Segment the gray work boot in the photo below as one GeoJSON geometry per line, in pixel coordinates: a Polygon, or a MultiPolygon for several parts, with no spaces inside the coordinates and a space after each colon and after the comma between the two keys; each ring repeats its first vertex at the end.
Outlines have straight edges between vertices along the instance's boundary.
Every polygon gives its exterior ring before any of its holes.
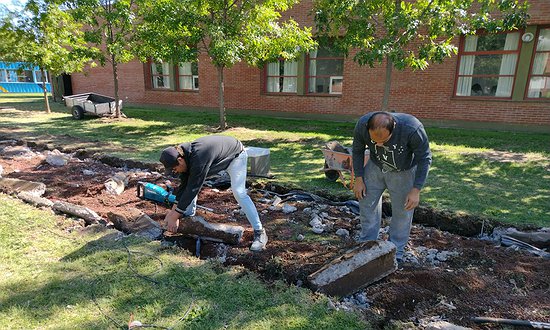
{"type": "Polygon", "coordinates": [[[268,241],[268,238],[266,234],[265,229],[260,229],[262,230],[254,230],[254,237],[253,242],[250,248],[251,251],[260,251],[264,250],[266,245],[268,241]]]}

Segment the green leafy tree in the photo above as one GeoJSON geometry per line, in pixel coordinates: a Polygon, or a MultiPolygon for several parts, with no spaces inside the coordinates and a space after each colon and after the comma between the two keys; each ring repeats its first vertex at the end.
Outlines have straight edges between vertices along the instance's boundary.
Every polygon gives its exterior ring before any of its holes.
{"type": "Polygon", "coordinates": [[[53,76],[74,72],[81,71],[86,64],[90,63],[94,50],[85,43],[81,25],[75,22],[67,12],[60,9],[59,5],[53,1],[30,0],[21,10],[9,12],[5,6],[0,25],[0,58],[5,61],[14,62],[24,62],[19,69],[23,70],[27,66],[38,66],[41,72],[45,103],[47,113],[51,112],[47,95],[46,84],[46,70],[53,76]]]}
{"type": "Polygon", "coordinates": [[[312,49],[316,43],[311,39],[311,28],[302,28],[292,19],[281,21],[281,13],[292,7],[298,0],[159,0],[139,0],[138,5],[138,15],[142,20],[138,27],[139,45],[139,53],[143,59],[163,60],[175,63],[196,61],[200,53],[206,52],[217,69],[218,77],[220,129],[227,128],[224,101],[224,69],[232,67],[236,63],[243,61],[253,66],[262,66],[266,61],[275,60],[279,58],[292,59],[296,57],[302,52],[312,49]]]}
{"type": "Polygon", "coordinates": [[[84,24],[86,40],[90,44],[102,50],[97,54],[96,59],[103,65],[110,61],[112,67],[114,87],[114,95],[116,107],[115,117],[120,118],[122,114],[120,107],[119,84],[119,75],[118,68],[119,64],[128,62],[135,58],[132,52],[132,47],[134,14],[132,10],[134,5],[134,0],[65,0],[63,6],[69,8],[76,20],[84,24]]]}
{"type": "Polygon", "coordinates": [[[368,65],[372,67],[386,60],[386,78],[382,109],[387,111],[391,86],[391,75],[393,66],[400,70],[407,68],[425,70],[430,63],[440,63],[446,58],[458,52],[453,40],[455,37],[466,34],[472,34],[481,29],[492,33],[520,28],[526,24],[527,16],[527,3],[516,0],[339,0],[314,0],[315,19],[320,39],[324,42],[331,40],[336,48],[340,49],[348,57],[350,50],[354,50],[353,59],[360,65],[368,65]]]}

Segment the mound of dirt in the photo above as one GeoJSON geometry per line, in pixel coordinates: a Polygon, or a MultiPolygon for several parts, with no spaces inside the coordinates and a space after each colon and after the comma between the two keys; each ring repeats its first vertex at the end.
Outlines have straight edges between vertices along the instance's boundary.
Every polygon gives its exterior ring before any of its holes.
{"type": "MultiPolygon", "coordinates": [[[[477,325],[470,318],[478,316],[550,322],[550,261],[524,252],[498,246],[495,242],[457,235],[438,229],[414,224],[404,266],[393,274],[359,292],[336,303],[336,308],[352,309],[360,313],[377,327],[381,328],[393,319],[419,326],[430,320],[445,320],[458,325],[476,328],[490,328],[496,325],[477,325]]],[[[263,189],[250,188],[250,195],[255,203],[269,238],[267,249],[261,253],[253,253],[248,249],[252,236],[252,230],[229,189],[203,187],[197,203],[205,208],[196,212],[210,222],[238,224],[246,228],[242,245],[228,246],[216,243],[177,236],[168,236],[164,239],[187,248],[202,258],[216,257],[227,265],[241,265],[257,273],[266,281],[283,280],[292,285],[308,286],[307,277],[329,261],[355,245],[354,236],[358,233],[359,219],[348,206],[323,204],[319,201],[286,201],[275,192],[263,189]],[[319,234],[313,232],[310,223],[315,216],[322,222],[324,231],[319,234]]],[[[0,164],[4,170],[3,176],[46,183],[45,197],[53,201],[60,200],[88,207],[106,219],[108,212],[122,211],[127,208],[137,208],[161,224],[168,207],[137,198],[136,189],[139,180],[163,185],[166,181],[159,173],[146,170],[125,170],[108,165],[96,159],[79,159],[73,156],[65,167],[48,165],[42,153],[34,151],[23,155],[0,156],[0,164]],[[106,192],[104,182],[123,170],[127,179],[126,189],[119,196],[106,192]]],[[[423,210],[419,216],[432,217],[437,223],[437,217],[423,210]]],[[[464,227],[470,235],[472,230],[465,221],[464,227]]]]}

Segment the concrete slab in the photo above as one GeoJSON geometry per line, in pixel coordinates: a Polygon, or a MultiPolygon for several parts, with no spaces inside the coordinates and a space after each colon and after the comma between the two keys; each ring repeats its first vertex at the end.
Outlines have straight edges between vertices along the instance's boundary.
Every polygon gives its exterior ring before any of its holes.
{"type": "Polygon", "coordinates": [[[314,273],[308,276],[310,283],[319,291],[332,296],[345,296],[357,291],[381,279],[394,272],[397,268],[395,257],[396,248],[394,244],[387,241],[379,240],[366,242],[353,249],[349,250],[341,256],[331,261],[314,273]]]}
{"type": "Polygon", "coordinates": [[[152,240],[156,239],[162,235],[162,230],[161,226],[146,214],[139,210],[134,208],[130,208],[121,213],[109,212],[107,215],[108,219],[112,222],[116,228],[126,233],[132,233],[138,236],[144,237],[152,240]]]}
{"type": "Polygon", "coordinates": [[[468,328],[460,326],[444,321],[434,321],[426,325],[425,330],[471,330],[471,328],[468,328]]]}
{"type": "Polygon", "coordinates": [[[190,217],[186,217],[180,220],[180,224],[178,229],[178,233],[185,234],[195,237],[201,237],[202,239],[236,245],[240,243],[244,232],[244,228],[240,226],[222,224],[210,223],[200,216],[194,216],[190,217]]]}
{"type": "Polygon", "coordinates": [[[42,196],[45,192],[46,188],[46,184],[39,182],[29,181],[13,178],[0,178],[0,191],[4,192],[8,194],[17,194],[22,192],[26,192],[33,195],[38,196],[42,196]]]}
{"type": "Polygon", "coordinates": [[[54,203],[50,200],[46,198],[34,195],[30,193],[26,192],[21,192],[16,196],[20,199],[32,205],[39,207],[52,207],[54,203]]]}
{"type": "Polygon", "coordinates": [[[105,223],[105,221],[94,211],[86,207],[66,202],[61,201],[57,201],[53,203],[52,209],[56,211],[74,216],[84,219],[87,225],[99,223],[105,223]]]}

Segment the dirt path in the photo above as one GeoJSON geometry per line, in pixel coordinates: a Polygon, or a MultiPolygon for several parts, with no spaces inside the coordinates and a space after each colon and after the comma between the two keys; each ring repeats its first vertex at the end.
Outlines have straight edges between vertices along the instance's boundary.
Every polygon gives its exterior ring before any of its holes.
{"type": "MultiPolygon", "coordinates": [[[[550,260],[534,256],[525,252],[497,246],[494,242],[459,236],[431,228],[414,225],[407,257],[410,262],[406,266],[379,282],[336,303],[336,308],[355,309],[376,326],[381,328],[392,320],[409,323],[408,327],[421,326],[431,320],[445,320],[458,325],[476,328],[499,328],[493,325],[475,325],[470,317],[481,316],[550,322],[550,260]]],[[[209,221],[239,224],[248,229],[242,246],[225,246],[204,242],[201,251],[202,259],[216,254],[226,265],[241,265],[257,273],[268,282],[279,279],[293,285],[308,286],[306,276],[354,245],[353,236],[357,233],[359,220],[347,207],[325,205],[313,202],[283,202],[277,207],[272,207],[274,195],[258,189],[250,189],[250,194],[257,207],[269,235],[269,242],[266,252],[253,254],[248,249],[252,234],[250,226],[239,209],[230,191],[205,187],[200,193],[198,204],[213,209],[214,212],[199,210],[199,214],[209,221]],[[313,233],[309,224],[314,214],[320,215],[325,223],[330,224],[322,234],[313,233]],[[342,238],[335,233],[339,228],[350,232],[350,237],[342,238]],[[281,206],[286,204],[297,208],[294,212],[284,213],[281,206]]],[[[132,207],[140,209],[157,221],[161,221],[166,211],[164,206],[141,200],[136,195],[136,183],[142,181],[163,184],[165,180],[158,173],[145,171],[128,171],[129,181],[127,189],[119,196],[106,193],[104,182],[121,169],[112,167],[95,160],[72,158],[66,166],[55,167],[45,163],[39,150],[25,154],[0,154],[0,164],[3,168],[3,176],[41,182],[48,186],[44,197],[54,200],[63,200],[89,207],[105,218],[108,212],[132,207]]],[[[179,245],[188,247],[195,254],[195,241],[190,239],[175,239],[179,245]]]]}

